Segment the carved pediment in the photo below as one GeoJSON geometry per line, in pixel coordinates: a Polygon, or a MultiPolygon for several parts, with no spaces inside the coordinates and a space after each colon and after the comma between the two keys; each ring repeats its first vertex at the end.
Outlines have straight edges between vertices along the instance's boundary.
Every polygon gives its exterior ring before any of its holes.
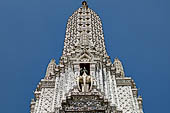
{"type": "Polygon", "coordinates": [[[77,60],[81,62],[91,62],[93,59],[93,55],[91,53],[87,52],[85,52],[81,53],[79,56],[78,54],[77,60]]]}
{"type": "Polygon", "coordinates": [[[86,54],[82,54],[84,55],[80,56],[78,60],[81,61],[86,62],[90,62],[91,61],[91,57],[86,54]]]}

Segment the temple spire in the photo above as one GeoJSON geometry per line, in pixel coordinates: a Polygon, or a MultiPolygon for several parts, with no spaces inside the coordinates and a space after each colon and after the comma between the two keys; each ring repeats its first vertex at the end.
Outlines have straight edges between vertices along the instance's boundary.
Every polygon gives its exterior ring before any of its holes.
{"type": "Polygon", "coordinates": [[[114,65],[116,69],[116,76],[119,77],[124,77],[125,76],[124,73],[123,67],[121,61],[116,57],[114,61],[114,65]]]}
{"type": "Polygon", "coordinates": [[[35,97],[31,102],[30,113],[93,113],[143,113],[142,104],[142,98],[138,96],[138,90],[135,83],[131,77],[126,77],[124,73],[122,64],[118,58],[115,58],[113,65],[110,58],[107,54],[105,46],[104,36],[102,27],[102,23],[100,17],[93,10],[88,7],[86,0],[82,2],[81,7],[76,10],[69,18],[67,24],[65,36],[64,46],[63,53],[58,64],[57,65],[53,58],[48,65],[45,77],[40,81],[34,93],[35,97]]]}
{"type": "Polygon", "coordinates": [[[46,72],[46,76],[45,77],[46,79],[50,79],[51,77],[55,75],[55,71],[56,67],[55,59],[51,59],[50,63],[48,65],[46,72]]]}

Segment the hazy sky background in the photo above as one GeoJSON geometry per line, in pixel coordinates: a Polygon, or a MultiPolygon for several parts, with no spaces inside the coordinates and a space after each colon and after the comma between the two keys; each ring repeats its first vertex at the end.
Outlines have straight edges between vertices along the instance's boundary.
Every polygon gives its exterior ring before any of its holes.
{"type": "MultiPolygon", "coordinates": [[[[40,79],[44,77],[47,65],[52,58],[56,58],[57,64],[62,52],[65,34],[66,25],[68,17],[72,15],[73,12],[81,6],[82,0],[0,0],[0,74],[1,80],[0,84],[1,88],[0,93],[0,113],[29,113],[29,108],[30,102],[33,97],[33,92],[40,79]]],[[[88,0],[89,7],[93,9],[100,17],[102,21],[107,51],[112,60],[117,57],[122,61],[125,70],[126,76],[131,76],[139,89],[139,94],[143,96],[144,112],[147,113],[169,113],[170,104],[170,27],[170,0],[88,0]]]]}

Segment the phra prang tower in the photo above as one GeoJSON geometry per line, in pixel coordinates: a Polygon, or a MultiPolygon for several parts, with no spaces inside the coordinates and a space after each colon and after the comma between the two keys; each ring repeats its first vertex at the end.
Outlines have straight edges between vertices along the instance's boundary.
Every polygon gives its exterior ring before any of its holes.
{"type": "Polygon", "coordinates": [[[64,46],[63,53],[60,59],[58,65],[53,58],[48,65],[46,73],[44,79],[41,79],[34,93],[35,97],[31,102],[30,107],[30,113],[143,113],[142,102],[142,98],[138,94],[138,90],[133,80],[129,77],[125,77],[125,75],[122,64],[118,58],[115,58],[114,62],[112,63],[106,51],[101,21],[99,17],[93,10],[88,7],[87,2],[83,1],[81,7],[72,14],[69,18],[67,24],[65,36],[64,46]]]}

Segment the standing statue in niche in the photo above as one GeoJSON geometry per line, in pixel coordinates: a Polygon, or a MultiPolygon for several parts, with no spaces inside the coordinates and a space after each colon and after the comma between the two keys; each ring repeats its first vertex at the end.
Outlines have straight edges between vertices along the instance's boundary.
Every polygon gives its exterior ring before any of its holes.
{"type": "Polygon", "coordinates": [[[83,73],[84,73],[88,74],[88,70],[84,67],[80,69],[80,74],[82,77],[83,73]]]}
{"type": "Polygon", "coordinates": [[[79,91],[84,92],[88,92],[92,90],[93,80],[91,76],[86,74],[88,73],[88,72],[84,66],[84,69],[82,69],[81,68],[80,73],[84,73],[82,75],[77,78],[77,83],[79,91]]]}

